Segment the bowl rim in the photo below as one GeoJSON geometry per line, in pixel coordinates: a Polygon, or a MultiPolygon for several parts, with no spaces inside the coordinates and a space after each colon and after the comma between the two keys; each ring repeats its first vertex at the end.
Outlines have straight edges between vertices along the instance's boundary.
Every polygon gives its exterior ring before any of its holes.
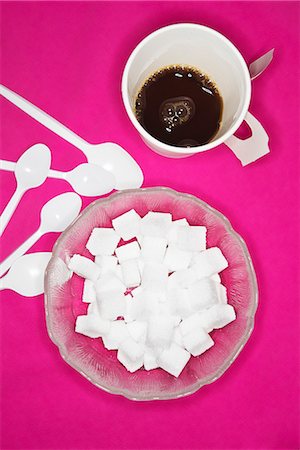
{"type": "Polygon", "coordinates": [[[82,210],[75,220],[63,231],[54,244],[51,258],[46,268],[44,282],[45,287],[44,291],[44,302],[47,332],[53,343],[57,346],[61,356],[64,361],[94,385],[102,390],[111,394],[120,395],[130,400],[141,401],[164,400],[170,400],[188,396],[194,393],[204,386],[212,383],[222,376],[235,360],[247,342],[254,328],[254,320],[258,305],[258,287],[257,280],[252,260],[246,244],[244,240],[233,228],[229,220],[220,212],[205,202],[194,195],[177,191],[167,187],[159,186],[157,187],[149,187],[117,191],[107,197],[102,198],[95,200],[82,210]],[[213,374],[192,385],[191,389],[187,390],[183,389],[174,394],[169,394],[155,395],[141,398],[131,394],[126,389],[114,388],[109,387],[96,382],[71,360],[64,351],[60,343],[55,337],[50,324],[48,308],[49,300],[47,291],[50,283],[50,273],[57,260],[60,259],[56,254],[66,235],[76,222],[86,215],[95,205],[99,203],[104,205],[121,196],[132,193],[155,192],[163,192],[180,197],[188,198],[200,204],[203,208],[217,216],[223,223],[227,231],[238,241],[242,248],[247,266],[252,288],[252,306],[249,310],[249,315],[246,329],[241,340],[240,340],[231,354],[219,369],[213,374]]]}

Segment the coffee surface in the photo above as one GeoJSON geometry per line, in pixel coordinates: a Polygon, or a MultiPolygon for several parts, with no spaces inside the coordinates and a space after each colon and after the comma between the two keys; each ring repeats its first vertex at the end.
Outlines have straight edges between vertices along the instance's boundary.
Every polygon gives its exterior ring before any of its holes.
{"type": "Polygon", "coordinates": [[[170,145],[182,147],[192,147],[207,144],[216,134],[221,124],[223,103],[222,98],[215,84],[204,74],[192,67],[178,66],[169,66],[156,72],[146,80],[137,96],[135,106],[135,113],[138,120],[146,131],[160,141],[170,145]]]}

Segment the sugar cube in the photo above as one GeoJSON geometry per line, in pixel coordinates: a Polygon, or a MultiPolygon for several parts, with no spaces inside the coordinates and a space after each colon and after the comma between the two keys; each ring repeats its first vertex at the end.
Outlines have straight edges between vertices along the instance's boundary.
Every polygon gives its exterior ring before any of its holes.
{"type": "Polygon", "coordinates": [[[177,286],[182,288],[186,288],[197,281],[197,277],[195,272],[192,268],[188,268],[188,269],[179,270],[171,274],[169,278],[171,278],[172,276],[173,281],[177,286]]]}
{"type": "Polygon", "coordinates": [[[146,263],[143,270],[141,284],[143,289],[152,292],[163,292],[166,290],[167,286],[168,275],[168,271],[167,267],[161,264],[155,263],[146,263]]]}
{"type": "Polygon", "coordinates": [[[156,354],[151,348],[147,347],[146,347],[144,355],[144,367],[146,371],[155,369],[159,367],[156,354]]]}
{"type": "Polygon", "coordinates": [[[114,272],[116,269],[118,261],[116,257],[117,256],[109,255],[96,255],[95,258],[95,263],[99,265],[101,269],[101,275],[102,275],[108,272],[114,272]]]}
{"type": "Polygon", "coordinates": [[[125,295],[125,304],[126,308],[124,318],[127,324],[138,319],[142,317],[143,315],[144,307],[144,303],[139,297],[139,296],[133,298],[129,295],[125,295]]]}
{"type": "Polygon", "coordinates": [[[184,218],[182,219],[176,220],[172,222],[168,232],[167,238],[169,243],[176,243],[178,238],[178,229],[183,226],[184,227],[189,227],[189,225],[188,221],[184,218]]]}
{"type": "Polygon", "coordinates": [[[182,227],[178,228],[176,245],[177,245],[179,249],[191,252],[200,252],[206,249],[206,235],[207,229],[203,226],[191,226],[187,227],[182,227]]]}
{"type": "Polygon", "coordinates": [[[123,293],[126,291],[126,287],[123,282],[119,279],[115,273],[109,272],[100,277],[95,284],[96,293],[100,295],[101,293],[106,292],[114,291],[115,292],[123,293]]]}
{"type": "Polygon", "coordinates": [[[168,269],[170,272],[177,271],[183,269],[187,269],[189,265],[190,261],[192,257],[192,253],[187,251],[181,250],[172,244],[170,244],[167,249],[166,252],[164,259],[164,264],[168,269]]]}
{"type": "Polygon", "coordinates": [[[167,245],[167,239],[159,237],[147,236],[145,236],[142,243],[141,248],[141,256],[142,260],[147,261],[152,261],[162,263],[166,251],[167,245]]]}
{"type": "Polygon", "coordinates": [[[141,286],[139,286],[131,290],[131,295],[134,297],[138,294],[142,292],[143,290],[141,286]]]}
{"type": "Polygon", "coordinates": [[[110,329],[110,322],[102,318],[98,315],[88,314],[90,315],[85,315],[77,316],[75,328],[76,332],[87,336],[93,338],[97,338],[103,336],[108,333],[109,333],[110,329]]]}
{"type": "Polygon", "coordinates": [[[183,336],[184,336],[193,330],[196,329],[202,328],[202,323],[200,313],[194,313],[194,314],[182,320],[182,321],[179,326],[179,329],[182,335],[183,336]]]}
{"type": "Polygon", "coordinates": [[[116,320],[118,321],[111,322],[111,324],[110,329],[108,333],[102,336],[103,343],[105,347],[109,350],[117,350],[122,342],[124,342],[129,336],[128,330],[127,330],[125,322],[122,320],[116,320]]]}
{"type": "Polygon", "coordinates": [[[134,361],[129,358],[126,354],[123,349],[119,349],[117,353],[117,358],[121,363],[128,371],[132,373],[136,371],[142,367],[143,365],[143,360],[144,360],[143,356],[142,356],[134,361]]]}
{"type": "Polygon", "coordinates": [[[143,357],[145,348],[143,344],[136,342],[130,335],[125,341],[121,342],[119,348],[127,358],[133,361],[135,361],[143,357]]]}
{"type": "Polygon", "coordinates": [[[86,247],[92,255],[112,255],[114,252],[120,240],[120,238],[115,231],[111,228],[94,228],[87,242],[86,247]]]}
{"type": "Polygon", "coordinates": [[[176,289],[172,289],[168,290],[168,298],[170,305],[172,313],[177,315],[181,317],[181,318],[185,318],[193,314],[193,310],[190,302],[188,290],[183,288],[174,288],[176,289]]]}
{"type": "Polygon", "coordinates": [[[210,278],[212,280],[218,283],[221,283],[221,278],[219,274],[217,273],[213,274],[210,278]]]}
{"type": "Polygon", "coordinates": [[[216,283],[211,280],[206,278],[198,281],[191,285],[188,289],[190,303],[192,307],[195,311],[200,311],[209,307],[217,303],[218,303],[218,297],[216,287],[216,283]]]}
{"type": "Polygon", "coordinates": [[[175,343],[172,343],[169,348],[167,348],[159,355],[158,360],[159,366],[164,370],[176,377],[178,377],[186,365],[190,358],[190,353],[175,343]]]}
{"type": "Polygon", "coordinates": [[[152,315],[149,319],[148,323],[147,338],[147,344],[152,348],[161,347],[165,347],[169,345],[171,341],[174,329],[174,323],[171,317],[152,315]]]}
{"type": "Polygon", "coordinates": [[[146,322],[138,321],[134,321],[132,322],[127,324],[127,329],[129,333],[130,336],[137,342],[145,344],[147,333],[147,324],[146,322]]]}
{"type": "Polygon", "coordinates": [[[179,326],[177,326],[174,328],[173,341],[173,342],[182,347],[184,347],[183,341],[183,337],[180,331],[179,326]]]}
{"type": "Polygon", "coordinates": [[[227,294],[227,290],[225,286],[220,283],[216,283],[216,287],[218,296],[219,303],[223,304],[227,304],[228,303],[227,294]]]}
{"type": "Polygon", "coordinates": [[[227,304],[219,304],[215,305],[209,310],[214,317],[213,328],[216,329],[222,328],[236,319],[236,316],[234,308],[231,305],[227,304]]]}
{"type": "Polygon", "coordinates": [[[137,242],[133,240],[133,242],[123,245],[117,248],[115,252],[117,257],[119,261],[119,263],[121,263],[127,260],[133,259],[137,259],[139,257],[140,253],[140,248],[137,242]]]}
{"type": "Polygon", "coordinates": [[[133,208],[127,212],[119,216],[112,220],[113,227],[118,234],[125,242],[137,236],[139,232],[141,218],[137,212],[133,208]]]}
{"type": "Polygon", "coordinates": [[[141,280],[140,273],[137,260],[135,259],[132,259],[124,261],[119,265],[121,266],[122,274],[125,286],[128,288],[132,287],[137,286],[139,285],[141,280]]]}
{"type": "Polygon", "coordinates": [[[99,296],[97,296],[97,300],[99,307],[100,313],[103,318],[110,320],[115,320],[119,317],[123,317],[125,313],[125,308],[126,306],[125,301],[125,297],[122,293],[111,291],[113,292],[106,292],[99,296]]]}
{"type": "Polygon", "coordinates": [[[218,247],[212,247],[200,253],[195,257],[195,263],[193,267],[197,275],[198,279],[209,277],[224,270],[224,269],[228,267],[228,263],[221,251],[218,247]]]}
{"type": "Polygon", "coordinates": [[[80,276],[88,279],[92,281],[96,281],[100,275],[101,270],[93,261],[88,258],[85,257],[78,254],[74,254],[71,258],[68,265],[68,268],[80,276]]]}
{"type": "Polygon", "coordinates": [[[82,301],[86,303],[91,303],[95,301],[96,299],[96,294],[95,287],[93,281],[89,280],[90,279],[85,279],[84,284],[83,290],[82,301]]]}
{"type": "Polygon", "coordinates": [[[194,356],[198,356],[203,353],[214,345],[214,342],[207,332],[202,328],[198,328],[191,331],[183,336],[183,343],[185,348],[189,352],[194,356]]]}
{"type": "Polygon", "coordinates": [[[167,213],[154,212],[150,211],[142,219],[140,225],[140,233],[144,236],[148,236],[161,237],[166,238],[168,234],[172,221],[172,217],[171,214],[167,213]]]}

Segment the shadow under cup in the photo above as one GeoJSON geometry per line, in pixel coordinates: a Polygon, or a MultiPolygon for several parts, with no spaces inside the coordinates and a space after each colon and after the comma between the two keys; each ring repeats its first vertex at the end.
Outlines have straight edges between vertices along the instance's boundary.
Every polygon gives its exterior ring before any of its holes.
{"type": "Polygon", "coordinates": [[[160,29],[146,37],[134,50],[128,60],[123,74],[122,87],[123,100],[129,117],[133,124],[147,144],[154,150],[160,153],[186,153],[187,149],[164,144],[153,137],[141,126],[135,115],[135,101],[138,93],[147,78],[158,70],[171,65],[193,66],[206,75],[215,83],[223,100],[223,111],[220,129],[210,142],[201,146],[188,148],[188,154],[191,154],[211,149],[222,143],[234,133],[243,121],[249,106],[251,90],[251,81],[247,66],[242,56],[233,44],[221,34],[210,28],[194,24],[178,24],[160,29]]]}

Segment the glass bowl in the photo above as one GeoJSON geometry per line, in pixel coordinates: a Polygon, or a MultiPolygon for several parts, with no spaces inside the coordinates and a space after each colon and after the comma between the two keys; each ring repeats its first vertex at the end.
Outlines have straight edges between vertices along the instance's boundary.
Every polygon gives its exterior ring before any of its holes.
{"type": "Polygon", "coordinates": [[[98,200],[89,205],[79,216],[61,235],[54,246],[53,255],[46,270],[45,283],[45,308],[48,333],[53,342],[57,345],[64,360],[96,386],[111,393],[122,395],[130,399],[139,400],[171,399],[188,395],[219,378],[232,363],[246,343],[253,329],[255,312],[257,308],[258,294],[255,274],[249,253],[243,240],[232,228],[228,220],[220,213],[196,197],[162,187],[122,191],[115,193],[106,198],[98,200]],[[75,252],[91,257],[85,245],[93,228],[98,226],[109,227],[112,219],[133,208],[143,217],[148,211],[171,212],[174,220],[186,217],[190,225],[206,225],[207,231],[208,247],[219,246],[230,264],[221,274],[222,283],[227,287],[229,303],[234,306],[237,316],[236,320],[222,329],[211,332],[215,345],[199,357],[192,357],[178,378],[174,377],[161,369],[147,371],[142,368],[134,373],[128,372],[117,359],[117,352],[105,349],[101,338],[93,339],[74,332],[76,316],[86,313],[87,305],[81,301],[83,279],[75,275],[70,279],[66,264],[75,252]]]}

